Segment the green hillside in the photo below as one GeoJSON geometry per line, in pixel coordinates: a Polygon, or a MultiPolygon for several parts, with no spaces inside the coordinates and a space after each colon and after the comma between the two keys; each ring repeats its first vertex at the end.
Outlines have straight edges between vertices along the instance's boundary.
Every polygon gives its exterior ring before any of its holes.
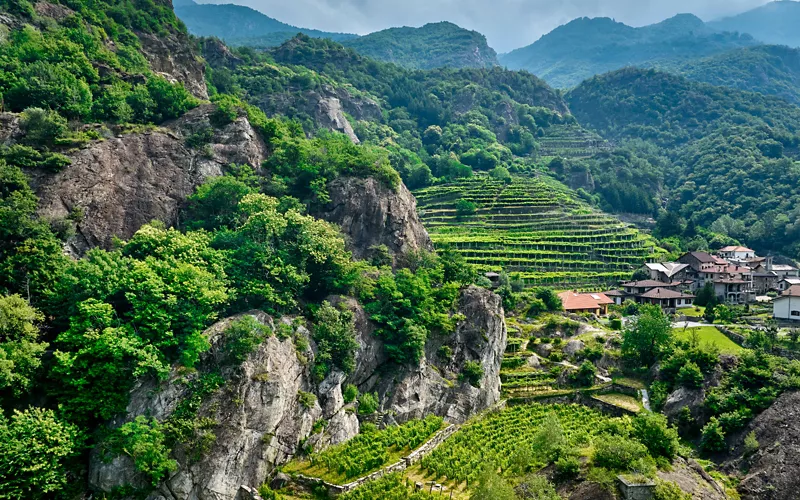
{"type": "Polygon", "coordinates": [[[709,27],[722,31],[737,31],[743,33],[749,33],[757,39],[767,43],[796,47],[800,47],[800,31],[798,27],[800,23],[800,2],[785,0],[783,1],[774,1],[762,6],[735,16],[725,18],[708,23],[709,27]]]}
{"type": "Polygon", "coordinates": [[[548,177],[514,177],[509,183],[484,175],[414,191],[421,217],[435,244],[454,248],[481,271],[518,272],[526,285],[549,285],[561,288],[611,286],[629,277],[632,272],[658,251],[654,241],[637,230],[579,201],[575,193],[548,177]],[[459,199],[474,203],[477,209],[474,215],[458,211],[459,199]]]}
{"type": "Polygon", "coordinates": [[[567,95],[570,108],[580,122],[593,128],[602,135],[636,151],[664,176],[668,210],[686,220],[665,224],[660,237],[679,236],[694,240],[701,247],[710,243],[697,235],[693,228],[700,226],[714,228],[726,236],[743,241],[761,251],[781,251],[795,256],[800,254],[800,193],[797,189],[800,178],[799,151],[800,109],[778,98],[694,82],[684,78],[650,70],[626,69],[587,80],[567,95]]]}
{"type": "Polygon", "coordinates": [[[345,46],[351,47],[364,56],[414,69],[429,69],[441,67],[462,68],[487,68],[498,65],[496,52],[488,46],[485,36],[477,32],[467,30],[448,22],[425,24],[419,28],[404,27],[387,29],[344,42],[345,46]]]}
{"type": "Polygon", "coordinates": [[[249,7],[231,4],[198,4],[191,0],[182,0],[174,2],[175,13],[185,24],[190,33],[197,36],[213,36],[224,40],[231,45],[267,46],[277,46],[301,32],[312,37],[344,40],[357,37],[357,35],[340,33],[333,33],[296,27],[279,21],[249,7]]]}
{"type": "Polygon", "coordinates": [[[657,24],[638,28],[634,28],[607,18],[579,18],[550,32],[531,45],[500,56],[500,63],[510,69],[526,70],[542,78],[555,87],[566,88],[576,86],[582,81],[593,76],[629,66],[653,66],[671,64],[727,51],[736,48],[750,46],[756,43],[751,36],[728,33],[715,33],[694,15],[682,14],[657,24]]]}
{"type": "Polygon", "coordinates": [[[800,50],[784,46],[768,45],[740,49],[687,62],[678,68],[677,72],[690,79],[715,85],[762,93],[783,98],[795,104],[800,103],[800,50]]]}

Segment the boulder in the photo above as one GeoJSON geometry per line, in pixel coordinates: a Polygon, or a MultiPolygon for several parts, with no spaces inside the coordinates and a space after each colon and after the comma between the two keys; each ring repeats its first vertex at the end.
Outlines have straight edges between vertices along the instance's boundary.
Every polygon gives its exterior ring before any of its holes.
{"type": "Polygon", "coordinates": [[[543,358],[548,358],[551,353],[553,352],[554,348],[552,344],[539,343],[533,346],[534,352],[543,358]]]}
{"type": "Polygon", "coordinates": [[[541,365],[541,361],[539,357],[535,354],[534,354],[529,357],[528,357],[526,362],[527,366],[534,368],[539,368],[541,365]]]}
{"type": "Polygon", "coordinates": [[[680,387],[669,394],[664,404],[662,412],[671,420],[676,418],[684,407],[688,407],[696,419],[701,410],[705,398],[705,391],[702,389],[689,389],[684,387],[680,387]]]}
{"type": "Polygon", "coordinates": [[[76,236],[67,245],[73,254],[80,254],[93,247],[110,247],[114,237],[128,239],[144,224],[158,219],[170,227],[178,224],[179,211],[186,198],[208,177],[221,175],[224,168],[233,163],[250,165],[258,170],[267,152],[265,144],[246,118],[241,117],[221,128],[216,128],[206,148],[191,148],[186,145],[186,139],[199,130],[210,126],[210,116],[216,108],[212,105],[204,105],[154,131],[122,135],[93,143],[71,155],[72,165],[57,173],[49,173],[36,168],[28,171],[32,186],[40,198],[40,213],[47,218],[66,218],[74,208],[82,209],[85,217],[77,223],[76,236]]]}
{"type": "Polygon", "coordinates": [[[395,191],[373,178],[366,179],[347,177],[341,177],[329,183],[328,188],[330,203],[314,215],[340,226],[355,257],[359,259],[369,258],[372,246],[385,245],[393,255],[393,262],[396,267],[402,265],[410,253],[421,250],[433,250],[433,245],[416,212],[416,200],[402,183],[395,191]]]}
{"type": "Polygon", "coordinates": [[[562,352],[566,355],[571,357],[573,356],[585,348],[584,342],[577,340],[571,340],[563,347],[562,352]]]}

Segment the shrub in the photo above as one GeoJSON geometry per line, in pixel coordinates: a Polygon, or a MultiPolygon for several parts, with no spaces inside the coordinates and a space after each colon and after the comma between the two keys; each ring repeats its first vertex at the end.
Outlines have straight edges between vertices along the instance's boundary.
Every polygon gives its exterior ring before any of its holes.
{"type": "Polygon", "coordinates": [[[317,400],[316,396],[314,394],[309,392],[299,391],[298,400],[301,406],[306,409],[309,409],[313,407],[317,400]]]}
{"type": "Polygon", "coordinates": [[[261,323],[252,316],[246,315],[241,318],[231,323],[225,330],[225,340],[224,350],[234,364],[240,364],[245,361],[250,354],[268,337],[272,334],[269,327],[261,323]]]}
{"type": "Polygon", "coordinates": [[[682,366],[677,375],[677,382],[684,387],[692,389],[696,389],[701,387],[704,379],[702,372],[696,364],[690,361],[682,366]]]}
{"type": "Polygon", "coordinates": [[[356,400],[359,394],[358,388],[352,384],[348,384],[343,391],[343,399],[346,404],[351,403],[356,400]]]}
{"type": "Polygon", "coordinates": [[[444,361],[450,361],[453,355],[453,351],[451,347],[446,345],[442,345],[437,352],[439,358],[444,361]]]}
{"type": "Polygon", "coordinates": [[[359,396],[358,401],[358,413],[364,415],[370,415],[374,413],[378,410],[380,404],[379,399],[377,393],[364,393],[359,396]]]}
{"type": "Polygon", "coordinates": [[[270,488],[270,486],[266,484],[262,484],[258,489],[259,494],[263,500],[276,500],[279,498],[276,492],[270,488]]]}
{"type": "Polygon", "coordinates": [[[154,488],[173,471],[177,469],[177,462],[169,457],[170,451],[165,442],[165,435],[158,421],[154,419],[149,419],[143,416],[139,416],[134,420],[123,425],[114,431],[109,439],[110,450],[114,453],[128,455],[133,461],[137,469],[149,478],[151,484],[154,488]]]}
{"type": "Polygon", "coordinates": [[[459,217],[469,216],[474,215],[477,211],[477,205],[474,203],[464,199],[460,199],[455,203],[456,215],[459,217]]]}
{"type": "Polygon", "coordinates": [[[671,460],[675,457],[679,444],[677,431],[674,427],[670,427],[665,416],[659,413],[647,412],[642,412],[633,421],[633,427],[632,436],[645,445],[653,457],[665,457],[671,460]]]}
{"type": "Polygon", "coordinates": [[[355,353],[358,346],[355,336],[354,317],[352,312],[348,310],[341,310],[332,306],[326,300],[314,315],[313,338],[317,345],[317,354],[315,358],[315,372],[319,375],[318,379],[321,380],[335,367],[349,374],[355,367],[355,353]]]}
{"type": "Polygon", "coordinates": [[[692,495],[684,493],[682,489],[674,483],[665,481],[658,481],[653,496],[653,500],[692,500],[692,495]]]}
{"type": "Polygon", "coordinates": [[[638,441],[630,439],[625,437],[613,435],[604,435],[595,440],[595,445],[593,457],[593,461],[596,466],[618,471],[631,471],[635,462],[648,456],[648,451],[647,447],[638,441]]]}
{"type": "Polygon", "coordinates": [[[580,471],[580,466],[581,466],[579,458],[575,456],[570,455],[568,456],[562,456],[555,462],[556,474],[559,480],[568,480],[577,477],[580,471]]]}
{"type": "Polygon", "coordinates": [[[22,113],[20,117],[20,124],[22,129],[25,133],[24,142],[32,146],[39,147],[51,147],[55,144],[56,140],[64,136],[68,132],[67,120],[56,112],[48,109],[36,108],[27,108],[22,113]]]}
{"type": "Polygon", "coordinates": [[[744,445],[744,451],[745,455],[749,455],[755,453],[759,448],[759,443],[757,439],[754,430],[745,436],[744,445]]]}
{"type": "Polygon", "coordinates": [[[462,375],[469,383],[475,387],[480,387],[480,382],[484,374],[483,369],[479,361],[466,361],[462,369],[462,375]]]}
{"type": "Polygon", "coordinates": [[[573,384],[579,387],[591,387],[594,383],[597,372],[595,365],[590,361],[586,360],[581,365],[570,377],[573,384]]]}
{"type": "Polygon", "coordinates": [[[719,421],[716,417],[712,417],[702,430],[702,434],[700,446],[703,451],[712,453],[722,451],[726,449],[725,434],[719,421]]]}
{"type": "Polygon", "coordinates": [[[9,419],[0,414],[0,498],[35,498],[50,497],[64,489],[67,484],[67,472],[66,463],[80,452],[80,434],[78,428],[70,424],[59,420],[53,411],[37,408],[30,408],[22,412],[15,410],[9,419]]]}
{"type": "Polygon", "coordinates": [[[510,497],[513,498],[521,498],[535,500],[559,500],[562,498],[557,492],[554,486],[543,476],[534,474],[525,478],[522,483],[518,486],[517,490],[520,494],[519,497],[510,497]]]}
{"type": "Polygon", "coordinates": [[[622,330],[622,319],[620,318],[612,318],[609,322],[609,327],[613,330],[617,331],[622,330]]]}

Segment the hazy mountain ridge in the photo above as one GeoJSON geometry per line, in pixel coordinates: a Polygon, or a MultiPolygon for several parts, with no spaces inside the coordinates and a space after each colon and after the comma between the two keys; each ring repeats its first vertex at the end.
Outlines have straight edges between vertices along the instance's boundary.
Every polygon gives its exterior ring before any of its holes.
{"type": "Polygon", "coordinates": [[[737,15],[707,23],[710,28],[720,31],[732,31],[745,32],[766,43],[800,47],[800,2],[794,1],[774,1],[763,6],[737,15]]]}

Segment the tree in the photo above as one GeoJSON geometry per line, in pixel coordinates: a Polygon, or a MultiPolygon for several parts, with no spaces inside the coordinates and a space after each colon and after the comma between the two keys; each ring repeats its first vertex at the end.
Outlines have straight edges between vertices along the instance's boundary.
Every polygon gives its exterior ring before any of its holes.
{"type": "Polygon", "coordinates": [[[556,294],[554,290],[550,288],[542,287],[535,289],[534,293],[536,298],[543,301],[548,311],[554,312],[563,310],[563,305],[560,297],[556,294]]]}
{"type": "Polygon", "coordinates": [[[693,362],[689,361],[681,367],[677,374],[676,381],[684,387],[691,389],[696,389],[701,387],[704,379],[702,372],[698,366],[698,365],[693,362]]]}
{"type": "MultiPolygon", "coordinates": [[[[519,498],[523,500],[561,500],[562,498],[557,492],[553,484],[548,481],[546,477],[536,474],[526,477],[520,484],[517,489],[519,493],[519,498]]],[[[570,464],[573,465],[580,462],[576,460],[570,464]]],[[[573,468],[571,472],[573,472],[577,475],[573,468]]]]}
{"type": "Polygon", "coordinates": [[[511,174],[507,168],[501,166],[497,166],[488,173],[492,178],[509,184],[512,180],[511,174]]]}
{"type": "Polygon", "coordinates": [[[455,203],[456,215],[459,217],[463,217],[473,215],[477,212],[477,205],[469,200],[464,199],[460,199],[455,203]]]}
{"type": "Polygon", "coordinates": [[[638,414],[633,421],[632,436],[645,445],[654,457],[664,457],[671,461],[675,456],[677,452],[679,444],[679,439],[677,430],[669,425],[666,418],[663,414],[646,411],[638,414]]]}
{"type": "Polygon", "coordinates": [[[65,135],[68,131],[67,120],[54,111],[48,109],[34,108],[28,108],[20,115],[20,126],[25,133],[24,142],[37,148],[52,147],[55,143],[55,141],[65,135]]]}
{"type": "Polygon", "coordinates": [[[516,500],[517,497],[512,486],[501,477],[496,471],[496,467],[487,465],[481,473],[478,479],[478,485],[470,497],[470,500],[516,500]]]}
{"type": "Polygon", "coordinates": [[[483,369],[479,361],[466,361],[462,369],[462,374],[465,380],[467,380],[472,386],[476,387],[480,387],[480,383],[483,377],[484,373],[483,369]]]}
{"type": "Polygon", "coordinates": [[[594,385],[597,370],[594,364],[590,361],[586,359],[581,365],[571,376],[573,384],[580,387],[589,387],[594,385]]]}
{"type": "Polygon", "coordinates": [[[662,357],[672,345],[673,341],[671,321],[664,313],[660,307],[653,305],[642,305],[639,312],[639,316],[634,319],[623,332],[622,352],[624,357],[637,366],[650,366],[662,357]]]}
{"type": "Polygon", "coordinates": [[[698,306],[704,307],[715,301],[716,297],[713,283],[710,282],[706,282],[703,288],[702,288],[697,292],[696,297],[694,303],[698,306]]]}
{"type": "Polygon", "coordinates": [[[567,442],[560,422],[555,414],[549,413],[534,434],[531,445],[534,453],[536,457],[548,463],[556,459],[560,450],[567,442]]]}
{"type": "Polygon", "coordinates": [[[708,423],[703,427],[700,445],[701,449],[706,452],[718,452],[726,449],[725,434],[717,417],[711,417],[708,423]]]}
{"type": "Polygon", "coordinates": [[[119,455],[124,454],[129,456],[133,461],[137,469],[147,477],[152,487],[155,487],[172,472],[177,469],[177,462],[170,458],[170,450],[165,442],[165,436],[160,424],[155,418],[149,419],[143,416],[138,416],[135,420],[126,423],[112,432],[107,444],[112,453],[119,455]]]}
{"type": "Polygon", "coordinates": [[[36,325],[44,319],[43,315],[32,307],[18,295],[0,296],[0,392],[8,392],[15,397],[19,397],[30,389],[33,379],[41,364],[41,357],[48,344],[41,341],[39,329],[36,325]]]}
{"type": "Polygon", "coordinates": [[[348,374],[355,368],[355,353],[359,345],[356,338],[353,313],[348,310],[335,308],[326,300],[314,315],[314,324],[312,332],[313,338],[317,345],[317,354],[315,358],[315,376],[321,381],[335,367],[348,374]]]}
{"type": "Polygon", "coordinates": [[[39,408],[30,408],[24,411],[15,410],[9,419],[0,414],[0,498],[48,498],[66,487],[68,462],[80,453],[82,437],[77,427],[58,419],[53,411],[39,408]]]}

